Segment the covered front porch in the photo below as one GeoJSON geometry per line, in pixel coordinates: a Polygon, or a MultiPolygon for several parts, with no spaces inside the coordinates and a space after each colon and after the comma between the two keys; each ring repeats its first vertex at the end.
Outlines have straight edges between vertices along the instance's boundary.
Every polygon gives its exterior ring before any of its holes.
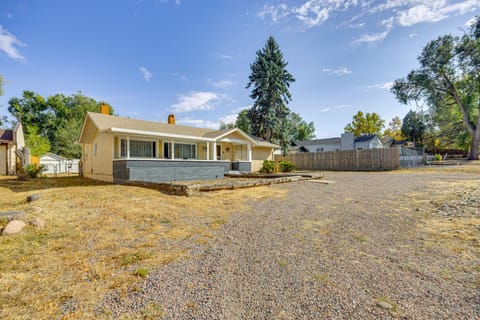
{"type": "Polygon", "coordinates": [[[223,178],[225,173],[232,170],[236,171],[251,172],[252,168],[252,142],[234,133],[215,138],[181,137],[176,137],[156,135],[141,135],[137,133],[113,132],[113,138],[113,178],[115,182],[138,181],[157,182],[187,180],[202,180],[223,178]]]}

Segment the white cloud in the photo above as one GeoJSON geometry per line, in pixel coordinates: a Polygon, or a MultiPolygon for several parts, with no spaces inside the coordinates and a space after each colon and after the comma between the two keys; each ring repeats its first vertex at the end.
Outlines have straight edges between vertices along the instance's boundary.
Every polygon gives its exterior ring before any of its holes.
{"type": "Polygon", "coordinates": [[[326,68],[322,69],[322,73],[323,72],[330,74],[334,74],[338,76],[340,76],[347,75],[352,73],[352,71],[345,67],[341,67],[337,69],[326,68]]]}
{"type": "Polygon", "coordinates": [[[233,56],[232,55],[224,54],[220,54],[219,53],[218,58],[224,60],[229,60],[233,59],[233,56]]]}
{"type": "Polygon", "coordinates": [[[199,110],[205,111],[214,109],[215,103],[222,98],[222,96],[212,92],[195,92],[195,91],[188,94],[189,95],[181,94],[178,97],[178,102],[171,106],[171,110],[177,113],[181,113],[199,110]]]}
{"type": "Polygon", "coordinates": [[[9,19],[13,18],[14,15],[11,13],[7,13],[6,18],[9,19]]]}
{"type": "Polygon", "coordinates": [[[383,41],[386,38],[390,31],[390,29],[388,29],[381,33],[369,34],[365,34],[361,36],[357,39],[353,41],[353,44],[357,44],[366,43],[372,44],[374,43],[383,41]]]}
{"type": "Polygon", "coordinates": [[[227,124],[231,123],[235,123],[237,119],[238,113],[231,113],[233,114],[229,114],[220,118],[220,122],[226,123],[227,124]]]}
{"type": "MultiPolygon", "coordinates": [[[[394,27],[406,27],[421,23],[433,23],[446,19],[453,15],[459,15],[474,11],[480,8],[480,0],[386,0],[382,1],[376,0],[302,0],[294,4],[286,1],[279,3],[266,3],[257,15],[263,19],[270,18],[273,23],[277,23],[281,21],[290,22],[295,22],[300,26],[300,30],[306,30],[320,25],[335,16],[345,16],[349,14],[354,17],[346,23],[340,25],[356,29],[362,28],[367,24],[363,23],[353,24],[359,17],[377,19],[377,26],[384,26],[387,31],[380,32],[373,30],[357,39],[353,43],[375,43],[384,40],[394,27]],[[390,17],[384,21],[385,16],[390,17]]],[[[376,25],[369,22],[371,26],[376,25]]]]}
{"type": "Polygon", "coordinates": [[[207,79],[207,83],[212,86],[216,88],[223,89],[227,89],[231,87],[234,83],[233,81],[229,80],[221,80],[215,81],[211,79],[207,79]]]}
{"type": "Polygon", "coordinates": [[[471,26],[475,23],[477,19],[474,17],[470,19],[463,25],[467,28],[471,28],[471,26]]]}
{"type": "Polygon", "coordinates": [[[351,108],[352,106],[353,105],[346,104],[342,104],[340,105],[333,106],[329,107],[326,107],[320,110],[322,113],[331,111],[341,109],[347,108],[351,108]]]}
{"type": "Polygon", "coordinates": [[[413,34],[409,34],[409,38],[413,38],[419,36],[415,33],[411,33],[413,34]]]}
{"type": "Polygon", "coordinates": [[[141,72],[145,81],[147,82],[151,82],[150,81],[153,75],[147,68],[142,66],[143,67],[139,67],[139,69],[141,72]]]}
{"type": "Polygon", "coordinates": [[[390,90],[393,86],[393,82],[387,82],[383,83],[380,83],[366,86],[366,89],[373,89],[390,90]]]}
{"type": "Polygon", "coordinates": [[[16,36],[9,32],[0,25],[0,51],[2,51],[8,56],[13,59],[21,60],[25,59],[23,55],[19,52],[17,47],[20,46],[26,46],[26,45],[16,38],[16,36]]]}
{"type": "Polygon", "coordinates": [[[410,8],[407,10],[398,12],[397,21],[399,25],[404,26],[409,26],[423,22],[436,22],[445,19],[447,16],[439,10],[432,10],[432,8],[424,5],[419,5],[410,8]]]}
{"type": "Polygon", "coordinates": [[[177,120],[177,123],[183,125],[198,127],[203,128],[214,129],[218,129],[220,126],[220,122],[215,122],[215,121],[196,119],[188,118],[185,118],[177,120]]]}
{"type": "Polygon", "coordinates": [[[290,14],[290,9],[289,11],[288,5],[283,3],[284,4],[273,5],[265,4],[261,11],[257,15],[263,19],[265,19],[266,16],[270,15],[271,19],[274,23],[287,16],[290,14]]]}

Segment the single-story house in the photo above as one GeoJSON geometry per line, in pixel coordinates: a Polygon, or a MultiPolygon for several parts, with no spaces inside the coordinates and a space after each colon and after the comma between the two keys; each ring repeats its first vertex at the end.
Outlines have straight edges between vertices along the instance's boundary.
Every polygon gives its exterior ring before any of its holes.
{"type": "Polygon", "coordinates": [[[41,165],[45,166],[45,171],[42,172],[48,174],[73,173],[79,173],[79,159],[68,159],[54,153],[49,152],[41,156],[39,161],[41,165]]]}
{"type": "Polygon", "coordinates": [[[298,142],[294,148],[288,150],[293,153],[304,152],[320,152],[333,151],[354,150],[358,150],[378,148],[383,148],[383,144],[378,135],[363,135],[355,138],[352,133],[344,133],[339,137],[302,141],[298,142]]]}
{"type": "Polygon", "coordinates": [[[22,166],[22,160],[21,156],[25,146],[22,123],[18,122],[13,129],[0,129],[0,175],[15,175],[21,170],[22,166]]]}
{"type": "Polygon", "coordinates": [[[84,177],[113,182],[140,181],[152,182],[222,178],[225,172],[232,170],[248,172],[257,171],[261,168],[264,160],[272,160],[274,150],[277,146],[259,138],[248,135],[238,128],[222,130],[207,129],[180,125],[176,125],[174,117],[170,115],[167,123],[140,120],[106,114],[102,108],[102,113],[87,112],[78,141],[82,146],[81,173],[84,177]]]}
{"type": "Polygon", "coordinates": [[[372,135],[362,135],[354,139],[354,148],[355,150],[374,149],[379,148],[383,148],[384,146],[378,135],[374,134],[372,135]]]}

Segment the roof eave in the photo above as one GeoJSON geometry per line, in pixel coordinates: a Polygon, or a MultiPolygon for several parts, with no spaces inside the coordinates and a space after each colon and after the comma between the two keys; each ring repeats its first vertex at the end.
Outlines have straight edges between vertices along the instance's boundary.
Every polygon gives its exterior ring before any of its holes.
{"type": "Polygon", "coordinates": [[[166,137],[171,138],[176,138],[190,140],[203,141],[210,142],[214,142],[217,140],[213,138],[200,137],[196,136],[195,136],[176,134],[167,133],[141,130],[130,129],[122,128],[112,127],[105,131],[108,131],[114,133],[132,134],[144,136],[166,137]]]}

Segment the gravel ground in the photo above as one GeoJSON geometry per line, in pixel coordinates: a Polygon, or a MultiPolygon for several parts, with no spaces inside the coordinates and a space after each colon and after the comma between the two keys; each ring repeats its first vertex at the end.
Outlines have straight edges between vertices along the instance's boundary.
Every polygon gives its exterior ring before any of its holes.
{"type": "MultiPolygon", "coordinates": [[[[418,226],[432,218],[448,219],[461,212],[480,219],[478,195],[480,191],[479,175],[429,173],[408,171],[399,173],[357,173],[327,172],[324,180],[334,180],[336,184],[323,184],[307,181],[271,186],[272,193],[282,189],[289,191],[284,199],[272,199],[251,203],[252,211],[234,213],[210,243],[191,247],[191,258],[179,260],[151,272],[138,289],[124,297],[118,294],[111,295],[102,302],[102,308],[110,309],[113,318],[123,315],[149,317],[162,316],[166,319],[471,319],[480,318],[479,259],[478,250],[467,256],[463,250],[451,250],[436,243],[434,238],[421,230],[418,226]],[[457,194],[450,204],[437,199],[450,182],[457,183],[457,194]],[[469,193],[458,186],[459,181],[469,182],[469,193]]],[[[476,238],[466,245],[479,246],[480,236],[476,238]]]]}

